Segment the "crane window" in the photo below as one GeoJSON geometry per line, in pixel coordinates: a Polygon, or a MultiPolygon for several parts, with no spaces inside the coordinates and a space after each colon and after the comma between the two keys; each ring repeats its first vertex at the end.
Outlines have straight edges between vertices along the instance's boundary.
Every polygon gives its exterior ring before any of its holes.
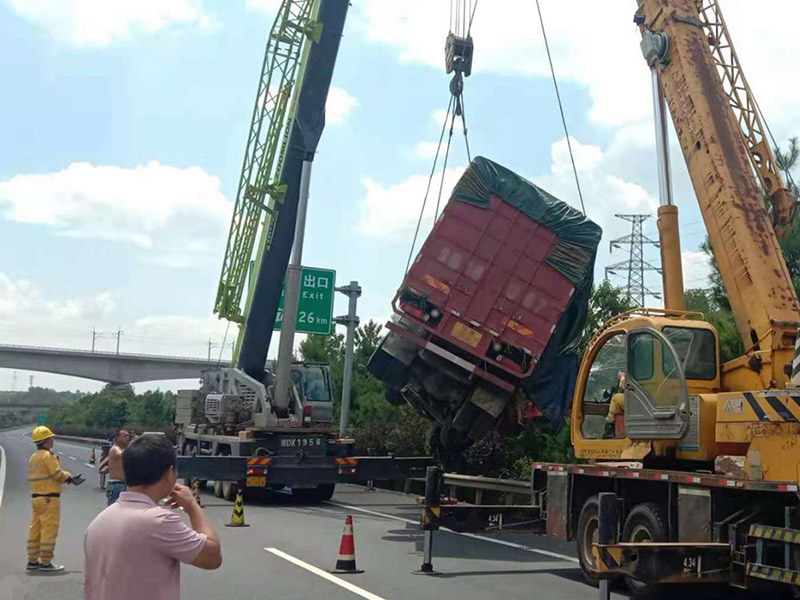
{"type": "Polygon", "coordinates": [[[684,373],[687,380],[712,380],[716,378],[717,367],[716,360],[716,340],[714,334],[711,330],[674,327],[665,327],[662,332],[669,340],[675,349],[683,368],[684,373]]]}
{"type": "Polygon", "coordinates": [[[654,407],[661,408],[675,407],[678,403],[683,383],[683,379],[675,356],[666,343],[651,332],[645,331],[632,333],[628,339],[628,372],[631,378],[647,396],[654,407]]]}
{"type": "Polygon", "coordinates": [[[605,420],[612,396],[620,391],[620,373],[625,371],[626,365],[626,349],[625,334],[621,333],[607,339],[595,356],[589,371],[583,396],[583,411],[582,434],[587,439],[596,439],[602,436],[605,420]]]}
{"type": "Polygon", "coordinates": [[[307,366],[303,369],[303,373],[305,388],[305,396],[308,401],[315,402],[332,402],[332,397],[329,380],[326,370],[319,366],[307,366]]]}
{"type": "Polygon", "coordinates": [[[643,381],[650,380],[654,374],[654,354],[655,338],[650,335],[640,335],[634,337],[630,344],[628,361],[629,369],[631,376],[638,381],[643,381]]]}

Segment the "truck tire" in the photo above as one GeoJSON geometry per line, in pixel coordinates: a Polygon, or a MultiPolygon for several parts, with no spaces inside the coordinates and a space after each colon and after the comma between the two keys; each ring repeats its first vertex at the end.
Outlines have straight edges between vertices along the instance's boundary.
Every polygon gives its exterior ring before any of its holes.
{"type": "MultiPolygon", "coordinates": [[[[623,527],[622,538],[623,542],[666,542],[668,538],[666,522],[662,508],[657,503],[643,503],[634,507],[629,514],[623,527]]],[[[639,594],[646,588],[651,587],[630,577],[625,577],[625,582],[628,588],[635,594],[639,594]]]]}
{"type": "Polygon", "coordinates": [[[598,524],[599,500],[597,495],[593,495],[586,500],[582,508],[578,521],[576,536],[577,552],[582,574],[586,582],[593,586],[599,586],[599,578],[595,568],[595,560],[592,553],[592,543],[597,542],[598,530],[598,524]]]}
{"type": "Polygon", "coordinates": [[[321,484],[313,488],[308,488],[292,489],[292,496],[301,502],[307,502],[311,503],[329,501],[332,497],[335,490],[335,484],[321,484]]]}
{"type": "Polygon", "coordinates": [[[222,498],[228,501],[234,501],[236,497],[238,486],[237,482],[231,481],[223,481],[221,486],[222,490],[222,498]]]}
{"type": "Polygon", "coordinates": [[[216,498],[223,498],[223,490],[222,486],[223,482],[215,480],[214,483],[213,487],[214,495],[216,498]]]}

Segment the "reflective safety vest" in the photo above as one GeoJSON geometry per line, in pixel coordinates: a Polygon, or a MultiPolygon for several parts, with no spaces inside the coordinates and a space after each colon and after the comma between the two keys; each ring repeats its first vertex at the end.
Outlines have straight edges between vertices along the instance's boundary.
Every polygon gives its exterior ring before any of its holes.
{"type": "Polygon", "coordinates": [[[28,477],[32,494],[52,494],[61,492],[62,483],[63,483],[72,476],[61,468],[60,460],[51,450],[39,449],[34,452],[29,461],[28,470],[28,477]]]}

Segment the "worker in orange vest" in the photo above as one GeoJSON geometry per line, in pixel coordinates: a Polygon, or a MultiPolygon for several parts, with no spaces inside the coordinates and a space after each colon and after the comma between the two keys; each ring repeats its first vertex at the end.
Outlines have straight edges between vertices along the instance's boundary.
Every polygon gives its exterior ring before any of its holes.
{"type": "Polygon", "coordinates": [[[28,561],[26,569],[30,571],[44,571],[55,572],[62,571],[64,567],[52,563],[56,539],[58,534],[60,513],[60,499],[62,484],[67,483],[79,485],[84,481],[81,475],[73,476],[68,472],[63,470],[56,454],[52,452],[55,435],[47,426],[38,426],[33,430],[32,439],[37,448],[29,460],[28,475],[32,498],[32,516],[27,545],[28,561]]]}

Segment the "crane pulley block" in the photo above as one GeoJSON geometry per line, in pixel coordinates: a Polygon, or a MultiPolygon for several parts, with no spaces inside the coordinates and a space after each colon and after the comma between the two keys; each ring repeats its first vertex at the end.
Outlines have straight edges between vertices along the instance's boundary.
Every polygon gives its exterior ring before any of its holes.
{"type": "Polygon", "coordinates": [[[452,32],[447,35],[445,48],[446,70],[448,74],[453,72],[462,73],[464,77],[468,77],[471,73],[474,44],[471,36],[463,37],[458,37],[452,32]]]}

